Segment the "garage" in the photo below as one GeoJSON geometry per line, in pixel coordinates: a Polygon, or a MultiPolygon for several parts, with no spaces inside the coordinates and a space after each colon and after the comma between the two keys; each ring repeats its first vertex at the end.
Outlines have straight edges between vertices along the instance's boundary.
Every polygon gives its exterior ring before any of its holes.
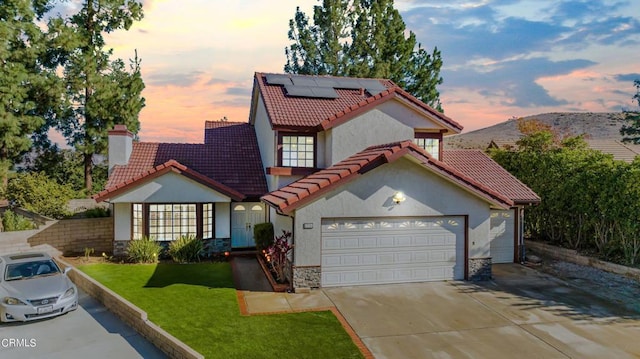
{"type": "Polygon", "coordinates": [[[516,234],[515,210],[511,209],[512,210],[491,210],[490,229],[490,250],[492,259],[492,263],[513,263],[514,259],[516,234]]]}
{"type": "Polygon", "coordinates": [[[400,218],[395,217],[350,219],[338,218],[322,219],[321,272],[321,283],[323,287],[378,284],[464,279],[465,218],[461,216],[444,216],[440,217],[400,218]]]}

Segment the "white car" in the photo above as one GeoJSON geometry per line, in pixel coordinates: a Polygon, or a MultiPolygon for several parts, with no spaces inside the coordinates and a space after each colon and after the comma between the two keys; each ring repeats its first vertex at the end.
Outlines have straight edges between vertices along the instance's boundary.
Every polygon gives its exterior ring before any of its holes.
{"type": "Polygon", "coordinates": [[[0,321],[4,322],[25,321],[40,319],[63,314],[76,309],[78,304],[78,295],[77,288],[66,275],[70,268],[62,272],[58,266],[47,253],[18,253],[0,256],[0,321]]]}

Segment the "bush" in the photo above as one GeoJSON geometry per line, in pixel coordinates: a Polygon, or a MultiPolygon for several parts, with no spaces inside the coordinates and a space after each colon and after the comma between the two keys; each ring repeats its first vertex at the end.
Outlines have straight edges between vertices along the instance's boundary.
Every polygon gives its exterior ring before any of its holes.
{"type": "Polygon", "coordinates": [[[89,218],[96,218],[109,217],[110,215],[110,209],[108,208],[100,207],[96,207],[87,210],[83,212],[84,217],[89,218]]]}
{"type": "Polygon", "coordinates": [[[2,227],[5,232],[14,231],[18,231],[34,229],[36,228],[35,224],[25,217],[17,214],[10,210],[6,210],[2,217],[2,227]]]}
{"type": "Polygon", "coordinates": [[[274,228],[272,223],[269,222],[265,223],[259,223],[254,226],[254,239],[256,244],[256,248],[258,252],[266,249],[271,246],[274,242],[274,228]]]}
{"type": "Polygon", "coordinates": [[[52,180],[42,173],[22,173],[9,182],[4,193],[7,199],[15,205],[36,213],[53,218],[60,219],[68,215],[67,203],[74,196],[74,192],[68,185],[61,185],[52,180]]]}
{"type": "Polygon", "coordinates": [[[136,240],[131,240],[128,247],[128,256],[131,261],[137,263],[156,263],[160,254],[162,247],[157,241],[152,240],[147,237],[143,237],[142,239],[136,240]]]}
{"type": "Polygon", "coordinates": [[[276,275],[276,281],[279,283],[285,283],[287,280],[287,273],[290,269],[289,254],[293,248],[293,246],[290,242],[292,235],[292,233],[283,230],[283,234],[280,236],[275,238],[272,245],[266,249],[266,258],[271,268],[276,275]]]}
{"type": "Polygon", "coordinates": [[[168,252],[173,261],[180,263],[185,263],[199,261],[200,257],[203,253],[204,245],[203,241],[192,235],[182,236],[169,244],[168,252]]]}

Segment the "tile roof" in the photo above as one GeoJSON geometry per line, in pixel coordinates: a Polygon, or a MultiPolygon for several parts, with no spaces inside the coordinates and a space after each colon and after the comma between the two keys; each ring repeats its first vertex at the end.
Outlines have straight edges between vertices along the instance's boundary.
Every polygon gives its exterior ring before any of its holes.
{"type": "Polygon", "coordinates": [[[234,190],[247,197],[258,198],[267,192],[266,180],[255,133],[254,128],[247,123],[225,122],[223,126],[219,123],[212,123],[205,131],[205,144],[161,143],[135,142],[133,148],[128,165],[124,166],[115,166],[105,188],[109,190],[133,179],[141,179],[140,176],[172,160],[188,169],[234,190]]]}
{"type": "Polygon", "coordinates": [[[640,149],[637,145],[627,144],[622,143],[622,142],[610,139],[587,139],[585,140],[590,148],[596,150],[606,154],[611,154],[615,160],[620,160],[629,163],[633,162],[636,157],[640,154],[640,149]]]}
{"type": "MultiPolygon", "coordinates": [[[[514,201],[497,188],[492,187],[470,176],[447,163],[439,161],[430,156],[426,151],[407,140],[406,141],[370,147],[328,168],[319,171],[262,197],[262,200],[286,214],[349,181],[383,164],[392,162],[406,155],[410,155],[419,160],[422,166],[494,204],[507,208],[514,205],[514,201]]],[[[502,177],[505,170],[496,164],[496,166],[489,167],[494,174],[502,177]]]]}
{"type": "MultiPolygon", "coordinates": [[[[273,127],[315,130],[319,131],[328,129],[371,109],[376,106],[391,99],[396,98],[406,102],[422,111],[429,113],[432,118],[454,133],[459,133],[463,127],[458,123],[425,104],[393,83],[392,80],[376,79],[387,89],[375,95],[359,89],[335,89],[339,98],[316,98],[287,96],[284,86],[280,85],[271,85],[266,82],[266,75],[276,75],[256,72],[255,77],[255,82],[263,99],[269,118],[273,127]]],[[[321,78],[332,78],[327,75],[321,78]]],[[[304,76],[302,75],[288,75],[292,76],[304,76]]]]}
{"type": "Polygon", "coordinates": [[[458,171],[493,190],[501,193],[512,200],[516,204],[534,204],[540,202],[540,197],[533,191],[480,150],[455,150],[451,149],[442,152],[442,158],[443,162],[453,167],[458,171]]]}

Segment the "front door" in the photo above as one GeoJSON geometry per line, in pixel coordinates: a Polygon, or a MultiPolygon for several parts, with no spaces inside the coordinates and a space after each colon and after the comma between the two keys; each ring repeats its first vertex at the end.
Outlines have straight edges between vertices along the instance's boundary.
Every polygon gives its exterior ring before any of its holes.
{"type": "Polygon", "coordinates": [[[265,207],[263,203],[233,203],[231,220],[232,224],[232,248],[242,248],[255,247],[255,242],[253,234],[253,228],[256,224],[265,222],[265,207]]]}

